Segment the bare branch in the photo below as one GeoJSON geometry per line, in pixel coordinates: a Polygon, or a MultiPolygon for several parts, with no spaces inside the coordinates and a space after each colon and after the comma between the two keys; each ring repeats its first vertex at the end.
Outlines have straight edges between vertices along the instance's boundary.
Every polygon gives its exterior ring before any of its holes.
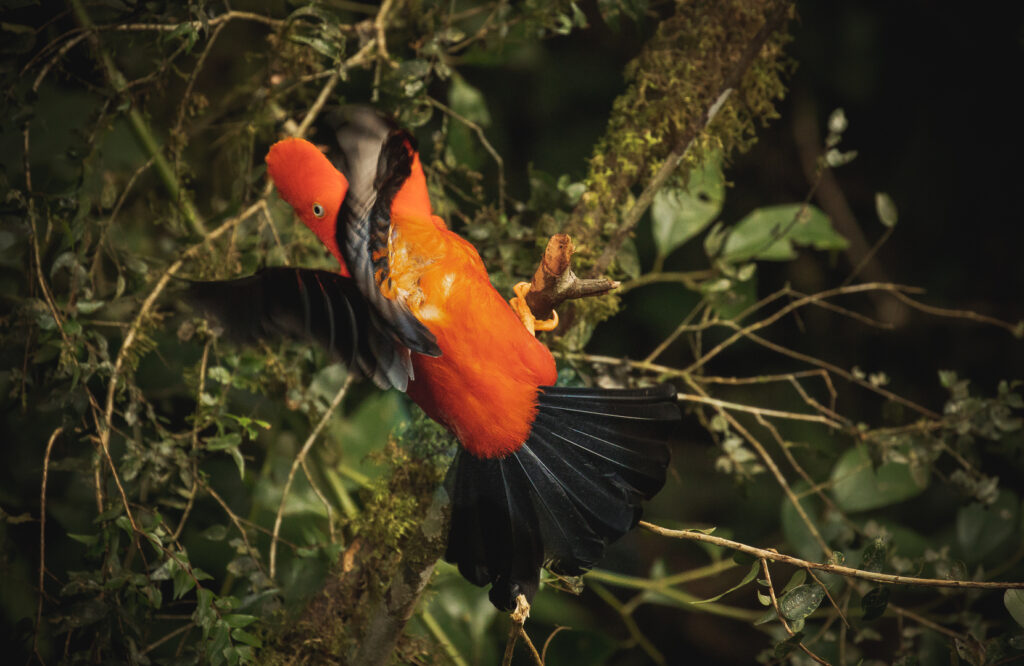
{"type": "Polygon", "coordinates": [[[57,438],[63,431],[63,427],[57,427],[51,435],[45,449],[40,498],[40,528],[39,543],[40,547],[38,581],[39,594],[35,630],[33,640],[33,653],[43,662],[38,650],[38,643],[41,624],[44,598],[45,547],[46,497],[50,456],[54,444],[57,438]]]}
{"type": "MultiPolygon", "coordinates": [[[[521,633],[525,635],[523,627],[527,618],[529,617],[530,605],[525,596],[521,594],[516,597],[516,608],[512,611],[510,615],[512,622],[502,662],[502,666],[510,666],[514,652],[515,645],[521,633]]],[[[537,664],[543,666],[539,656],[531,641],[530,645],[537,664]]]]}
{"type": "Polygon", "coordinates": [[[533,277],[525,300],[531,311],[537,319],[549,319],[555,309],[566,300],[601,295],[618,287],[620,283],[607,278],[581,279],[571,270],[571,257],[575,250],[571,239],[567,234],[559,233],[550,238],[542,259],[533,277]]]}
{"type": "Polygon", "coordinates": [[[1002,582],[934,579],[913,577],[872,572],[839,565],[818,563],[805,560],[772,550],[754,547],[749,545],[696,531],[669,529],[641,520],[638,525],[654,533],[666,537],[707,543],[749,554],[755,557],[768,559],[848,577],[895,585],[915,585],[931,587],[962,589],[1024,589],[1024,582],[1002,582]]]}
{"type": "Polygon", "coordinates": [[[349,373],[341,387],[294,459],[282,491],[282,496],[275,519],[269,552],[269,576],[274,579],[276,572],[276,549],[286,501],[295,475],[299,467],[303,465],[310,448],[326,425],[334,411],[341,403],[356,375],[349,373]]]}

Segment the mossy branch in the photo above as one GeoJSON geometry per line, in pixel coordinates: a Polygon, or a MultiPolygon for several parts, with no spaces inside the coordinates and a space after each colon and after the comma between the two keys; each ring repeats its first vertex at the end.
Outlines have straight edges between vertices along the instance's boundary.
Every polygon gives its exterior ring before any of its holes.
{"type": "Polygon", "coordinates": [[[774,101],[785,92],[780,78],[785,65],[781,47],[788,38],[782,29],[794,12],[792,3],[784,0],[753,4],[736,1],[726,2],[699,1],[680,5],[675,16],[663,21],[638,58],[626,68],[632,85],[616,100],[605,137],[598,143],[591,159],[586,191],[565,225],[566,231],[578,238],[594,261],[591,276],[605,271],[652,202],[654,194],[673,177],[682,178],[690,165],[696,164],[705,150],[718,148],[725,154],[751,146],[757,124],[775,116],[774,101]],[[645,189],[633,204],[631,188],[645,182],[645,189]],[[619,211],[625,204],[630,206],[619,221],[619,211]],[[597,242],[605,233],[611,237],[607,243],[597,242]],[[605,248],[594,258],[599,245],[605,248]]]}
{"type": "Polygon", "coordinates": [[[614,259],[619,249],[632,232],[653,201],[655,195],[666,183],[698,141],[699,137],[716,118],[723,107],[742,82],[746,74],[771,36],[781,29],[790,13],[791,7],[785,3],[781,3],[767,16],[764,24],[747,46],[739,60],[721,85],[720,91],[700,117],[687,128],[682,138],[649,181],[640,195],[624,217],[620,226],[606,246],[591,271],[591,276],[597,276],[604,272],[614,259]]]}

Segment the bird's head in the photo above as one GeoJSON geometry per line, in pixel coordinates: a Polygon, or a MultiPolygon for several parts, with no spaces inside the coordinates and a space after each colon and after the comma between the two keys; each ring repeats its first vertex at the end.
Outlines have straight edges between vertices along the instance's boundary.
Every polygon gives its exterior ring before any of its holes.
{"type": "Polygon", "coordinates": [[[289,203],[303,222],[321,241],[336,258],[344,269],[345,264],[340,251],[337,238],[338,215],[349,186],[348,181],[316,146],[304,139],[288,138],[272,145],[265,159],[269,174],[282,198],[289,203]]]}

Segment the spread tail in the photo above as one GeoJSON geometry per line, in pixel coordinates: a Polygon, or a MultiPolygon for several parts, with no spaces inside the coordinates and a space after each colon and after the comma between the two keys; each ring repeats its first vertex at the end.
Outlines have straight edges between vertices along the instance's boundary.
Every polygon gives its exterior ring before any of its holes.
{"type": "Polygon", "coordinates": [[[654,496],[664,484],[669,457],[668,445],[678,437],[681,414],[675,400],[675,389],[667,384],[651,388],[622,390],[552,387],[542,387],[538,397],[538,411],[530,433],[521,448],[503,458],[478,458],[460,448],[446,481],[452,508],[451,526],[445,560],[457,564],[462,575],[479,586],[491,584],[490,599],[499,609],[512,610],[520,593],[531,601],[538,587],[541,565],[560,575],[578,575],[597,564],[606,546],[634,527],[641,515],[641,502],[654,496]]]}

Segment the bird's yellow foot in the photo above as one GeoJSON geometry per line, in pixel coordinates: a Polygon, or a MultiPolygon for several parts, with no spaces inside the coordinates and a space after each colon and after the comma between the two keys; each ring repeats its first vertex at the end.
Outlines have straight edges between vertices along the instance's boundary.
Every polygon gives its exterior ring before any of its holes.
{"type": "Polygon", "coordinates": [[[529,291],[531,286],[530,282],[519,282],[512,288],[516,296],[509,301],[511,306],[529,332],[535,335],[537,330],[544,331],[554,330],[558,325],[558,313],[553,311],[553,318],[546,320],[537,320],[530,309],[526,302],[525,297],[529,291]]]}

